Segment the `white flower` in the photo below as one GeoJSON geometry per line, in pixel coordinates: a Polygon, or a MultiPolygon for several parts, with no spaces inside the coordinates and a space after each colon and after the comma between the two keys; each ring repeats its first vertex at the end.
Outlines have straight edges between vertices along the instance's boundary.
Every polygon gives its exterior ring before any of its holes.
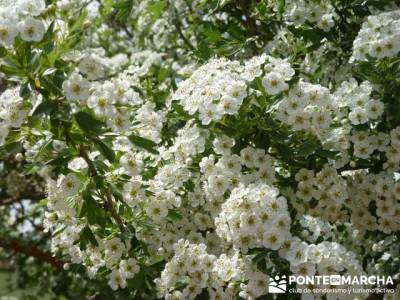
{"type": "MultiPolygon", "coordinates": [[[[90,96],[87,101],[87,104],[89,108],[93,109],[94,113],[97,115],[102,116],[106,116],[110,118],[111,118],[116,114],[116,110],[114,106],[112,105],[115,103],[115,99],[111,93],[107,88],[99,88],[94,91],[90,96]]],[[[115,126],[112,124],[108,124],[113,126],[115,126]]],[[[118,127],[113,127],[116,128],[118,127]]]]}
{"type": "Polygon", "coordinates": [[[316,129],[326,129],[330,126],[332,119],[328,111],[314,111],[316,112],[312,113],[312,121],[313,127],[314,125],[316,129]]]}
{"type": "Polygon", "coordinates": [[[120,159],[120,163],[126,173],[130,174],[131,176],[135,176],[140,174],[142,170],[143,166],[143,161],[140,159],[135,155],[131,153],[125,153],[120,159]]]}
{"type": "Polygon", "coordinates": [[[8,123],[8,126],[13,127],[20,127],[28,113],[28,111],[23,109],[22,109],[21,105],[18,105],[14,106],[9,106],[2,111],[0,113],[0,117],[4,119],[4,121],[8,123]]]}
{"type": "Polygon", "coordinates": [[[242,164],[249,168],[255,167],[256,162],[255,161],[255,149],[250,147],[246,147],[240,151],[240,155],[242,160],[242,164]]]}
{"type": "Polygon", "coordinates": [[[292,266],[296,266],[303,263],[307,262],[307,257],[308,259],[307,252],[308,246],[306,243],[302,242],[296,242],[287,253],[287,258],[292,266]]]}
{"type": "Polygon", "coordinates": [[[310,121],[310,117],[308,113],[304,111],[295,111],[297,112],[293,112],[289,117],[287,122],[292,126],[293,130],[299,131],[302,130],[308,130],[311,126],[310,121]]]}
{"type": "Polygon", "coordinates": [[[161,222],[168,214],[168,209],[167,205],[164,201],[160,200],[154,200],[153,202],[152,200],[146,209],[146,211],[147,215],[152,219],[157,222],[161,222]]]}
{"type": "Polygon", "coordinates": [[[308,246],[307,253],[308,260],[313,263],[320,263],[323,258],[327,257],[329,253],[328,249],[321,244],[316,245],[312,244],[308,246]]]}
{"type": "Polygon", "coordinates": [[[352,124],[357,125],[366,123],[368,120],[367,114],[366,110],[360,107],[356,107],[355,109],[350,112],[349,116],[349,120],[350,120],[352,124]]]}
{"type": "Polygon", "coordinates": [[[81,157],[78,157],[72,160],[68,163],[68,168],[73,171],[78,172],[87,168],[88,166],[87,162],[81,157]]]}
{"type": "Polygon", "coordinates": [[[26,41],[32,41],[37,42],[41,41],[45,33],[45,27],[42,21],[34,19],[30,17],[29,17],[18,23],[18,28],[21,35],[21,38],[26,41]]]}
{"type": "Polygon", "coordinates": [[[128,182],[124,184],[123,188],[124,192],[123,196],[125,201],[129,206],[133,207],[138,204],[138,202],[144,199],[145,193],[144,189],[142,189],[142,184],[138,181],[131,181],[133,182],[128,182]]]}
{"type": "Polygon", "coordinates": [[[124,132],[130,129],[131,125],[130,118],[130,114],[128,111],[122,110],[116,112],[112,115],[106,120],[107,125],[115,132],[124,132]]]}
{"type": "Polygon", "coordinates": [[[241,164],[241,159],[238,155],[234,154],[235,155],[226,155],[221,158],[216,165],[216,167],[220,168],[223,173],[225,174],[229,177],[235,177],[237,173],[238,175],[240,172],[242,167],[241,164]]]}
{"type": "Polygon", "coordinates": [[[37,16],[41,14],[45,9],[46,5],[44,0],[18,0],[17,5],[20,11],[24,14],[33,16],[37,16]]]}
{"type": "Polygon", "coordinates": [[[61,179],[60,188],[65,197],[76,195],[81,187],[81,183],[78,177],[73,173],[70,173],[61,179]]]}
{"type": "Polygon", "coordinates": [[[110,279],[109,279],[108,283],[113,290],[117,290],[119,288],[125,288],[127,285],[126,278],[123,273],[121,273],[119,269],[114,269],[110,275],[110,279]]]}
{"type": "MultiPolygon", "coordinates": [[[[8,24],[3,21],[0,21],[0,44],[6,47],[12,46],[16,37],[18,33],[18,28],[13,24],[8,24]]],[[[6,22],[12,20],[5,20],[6,22]]]]}
{"type": "Polygon", "coordinates": [[[291,269],[294,274],[302,276],[313,276],[316,272],[315,264],[314,263],[306,262],[308,263],[303,263],[295,266],[291,266],[291,269]]]}
{"type": "Polygon", "coordinates": [[[366,106],[366,110],[368,115],[368,118],[372,119],[376,119],[380,117],[383,113],[384,109],[384,105],[381,101],[377,100],[372,100],[368,102],[366,106]]]}
{"type": "Polygon", "coordinates": [[[335,25],[335,22],[333,18],[334,17],[333,14],[324,14],[320,19],[318,22],[318,27],[319,27],[323,30],[327,32],[335,25]]]}
{"type": "Polygon", "coordinates": [[[124,277],[128,279],[133,278],[135,274],[137,274],[140,270],[140,268],[136,260],[132,258],[127,259],[129,260],[121,260],[119,265],[119,269],[120,273],[124,277]]]}
{"type": "Polygon", "coordinates": [[[93,54],[86,54],[81,60],[78,66],[79,71],[87,76],[89,80],[95,80],[100,78],[104,76],[104,67],[100,59],[97,55],[93,54]]]}
{"type": "Polygon", "coordinates": [[[361,29],[353,43],[353,54],[350,61],[359,60],[368,60],[368,56],[380,59],[384,57],[393,57],[400,51],[399,32],[398,19],[399,21],[399,10],[384,11],[377,15],[372,15],[367,18],[362,25],[361,29]]]}
{"type": "Polygon", "coordinates": [[[64,92],[67,99],[73,101],[78,100],[82,102],[86,101],[88,98],[90,93],[89,92],[90,85],[89,81],[82,77],[81,75],[77,74],[72,74],[69,79],[63,82],[62,87],[64,92]]]}
{"type": "MultiPolygon", "coordinates": [[[[239,100],[229,95],[223,95],[220,100],[220,101],[218,105],[218,110],[224,114],[233,115],[237,113],[239,109],[242,102],[242,100],[239,100]]],[[[217,115],[218,117],[220,116],[218,115],[217,115]]],[[[216,117],[217,116],[213,117],[216,118],[216,117]]]]}
{"type": "Polygon", "coordinates": [[[4,146],[5,140],[7,137],[9,133],[8,127],[6,126],[3,125],[5,124],[0,123],[0,143],[1,147],[3,144],[4,146]]]}
{"type": "Polygon", "coordinates": [[[275,228],[271,228],[271,229],[263,233],[263,240],[262,242],[264,247],[273,250],[278,250],[282,245],[285,240],[285,236],[284,235],[281,231],[275,228]]]}
{"type": "Polygon", "coordinates": [[[211,175],[208,179],[208,185],[212,193],[217,196],[223,195],[229,187],[230,183],[230,181],[226,176],[222,175],[211,175]]]}
{"type": "Polygon", "coordinates": [[[288,85],[284,80],[284,79],[281,74],[274,72],[270,72],[272,73],[268,73],[262,80],[262,83],[267,93],[271,95],[275,95],[279,93],[288,89],[288,85]]]}
{"type": "Polygon", "coordinates": [[[231,138],[225,135],[223,135],[215,138],[213,142],[214,150],[215,153],[218,154],[230,154],[231,150],[235,143],[234,139],[231,138]]]}

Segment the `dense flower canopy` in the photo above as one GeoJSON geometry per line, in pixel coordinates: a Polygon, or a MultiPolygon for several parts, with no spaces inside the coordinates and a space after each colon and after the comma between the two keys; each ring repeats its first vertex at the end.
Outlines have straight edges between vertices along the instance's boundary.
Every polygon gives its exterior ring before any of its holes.
{"type": "MultiPolygon", "coordinates": [[[[400,81],[400,2],[390,0],[299,0],[246,1],[238,0],[109,0],[99,1],[83,0],[0,0],[0,250],[2,264],[22,279],[11,283],[23,288],[32,284],[41,287],[31,299],[126,299],[267,299],[269,279],[278,275],[384,275],[394,277],[394,289],[400,280],[400,81]]],[[[363,299],[371,297],[368,293],[334,295],[312,292],[308,294],[288,294],[285,299],[363,299]]],[[[378,295],[388,299],[400,299],[397,289],[396,294],[378,295]]]]}

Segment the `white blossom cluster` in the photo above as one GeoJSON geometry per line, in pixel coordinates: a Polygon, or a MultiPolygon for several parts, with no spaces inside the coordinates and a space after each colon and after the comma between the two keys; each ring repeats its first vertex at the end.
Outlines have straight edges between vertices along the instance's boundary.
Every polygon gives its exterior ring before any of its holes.
{"type": "Polygon", "coordinates": [[[276,117],[282,122],[289,125],[293,130],[298,131],[304,130],[313,133],[322,139],[332,123],[332,116],[335,109],[332,97],[328,89],[320,85],[311,84],[303,81],[300,81],[297,85],[290,89],[288,95],[283,100],[278,103],[276,110],[276,117]]]}
{"type": "Polygon", "coordinates": [[[350,200],[348,206],[351,211],[351,220],[354,227],[361,231],[370,230],[378,230],[387,233],[395,232],[400,230],[400,183],[395,181],[393,174],[386,172],[382,172],[378,174],[367,174],[364,172],[354,172],[348,179],[349,186],[348,191],[350,200]],[[368,209],[372,201],[376,206],[376,216],[372,215],[368,209]]]}
{"type": "MultiPolygon", "coordinates": [[[[106,181],[112,181],[113,175],[124,179],[122,198],[131,210],[133,224],[140,226],[149,222],[150,226],[136,231],[136,238],[145,244],[151,254],[148,261],[156,261],[162,256],[167,262],[165,269],[156,281],[159,297],[170,298],[193,299],[205,289],[215,298],[230,299],[239,296],[246,299],[254,299],[266,293],[268,276],[255,269],[248,254],[251,250],[261,248],[278,254],[280,258],[288,262],[293,273],[304,275],[342,273],[360,274],[361,268],[356,256],[338,243],[319,242],[320,237],[333,236],[333,227],[325,225],[327,221],[337,225],[351,222],[358,231],[377,229],[385,233],[398,231],[400,210],[388,211],[387,207],[398,207],[396,181],[392,178],[383,189],[391,189],[387,197],[382,191],[371,194],[369,203],[379,198],[377,218],[366,209],[359,211],[359,202],[366,200],[358,185],[341,173],[339,159],[334,159],[320,170],[301,169],[295,176],[296,184],[292,191],[293,198],[275,187],[278,174],[283,174],[278,161],[272,157],[270,150],[248,146],[242,149],[235,149],[237,141],[226,135],[214,135],[211,130],[201,128],[191,119],[177,132],[170,145],[159,147],[160,156],[153,156],[157,171],[151,179],[143,179],[148,154],[134,149],[123,135],[113,142],[113,148],[121,153],[118,162],[106,177],[106,181]],[[298,212],[310,216],[299,220],[290,218],[287,198],[298,212]],[[293,222],[299,222],[304,229],[300,235],[304,240],[290,232],[293,222]]],[[[287,91],[278,105],[278,111],[285,108],[280,117],[286,116],[294,104],[302,108],[292,113],[325,113],[329,121],[327,126],[321,126],[308,115],[309,131],[324,138],[326,145],[332,143],[344,153],[354,146],[354,156],[361,158],[358,150],[366,139],[375,146],[370,155],[376,150],[386,154],[398,170],[399,129],[394,129],[390,135],[380,136],[372,128],[368,131],[357,130],[348,122],[332,130],[333,117],[339,120],[347,118],[356,94],[363,96],[369,100],[372,89],[367,82],[359,85],[350,79],[334,94],[322,86],[301,81],[291,89],[286,82],[293,76],[293,69],[283,61],[257,57],[246,62],[241,73],[247,91],[247,81],[259,77],[269,97],[287,91]],[[276,85],[268,83],[262,72],[279,74],[280,86],[275,93],[276,85]],[[330,134],[342,139],[341,143],[336,144],[330,134]]],[[[52,213],[47,214],[46,227],[54,231],[62,224],[66,226],[53,240],[53,250],[68,254],[72,262],[85,265],[89,276],[93,278],[106,267],[111,289],[125,288],[128,280],[138,272],[138,264],[129,250],[129,243],[119,238],[95,236],[98,246],[89,246],[85,251],[76,244],[85,225],[76,214],[83,202],[79,195],[84,187],[81,181],[88,167],[83,158],[70,161],[69,168],[74,172],[61,177],[49,185],[48,205],[52,213]]],[[[67,87],[73,92],[74,76],[81,82],[86,80],[88,84],[87,93],[80,101],[90,107],[99,118],[106,118],[109,127],[117,132],[109,122],[120,108],[135,107],[134,119],[128,118],[126,130],[133,127],[131,119],[147,125],[139,128],[140,134],[158,142],[163,124],[164,113],[156,113],[154,104],[133,101],[137,95],[131,87],[132,77],[127,76],[109,81],[90,81],[76,72],[65,84],[67,98],[67,87]],[[107,98],[104,106],[98,104],[102,97],[107,98]],[[146,130],[157,134],[146,134],[146,130]]],[[[99,153],[89,153],[90,159],[95,160],[99,153]]],[[[369,181],[364,185],[370,188],[378,185],[369,181]]],[[[75,96],[68,99],[74,102],[79,99],[75,96]]],[[[60,150],[66,146],[56,143],[60,150]]],[[[366,173],[360,177],[373,176],[366,173]]]]}
{"type": "Polygon", "coordinates": [[[386,57],[394,57],[400,50],[400,10],[392,10],[394,11],[384,12],[374,15],[368,16],[367,20],[363,24],[353,44],[353,53],[350,61],[367,60],[370,58],[380,59],[386,57]]]}
{"type": "MultiPolygon", "coordinates": [[[[327,206],[331,207],[344,202],[348,197],[346,190],[346,182],[338,173],[336,169],[325,164],[322,170],[315,174],[312,170],[302,169],[295,175],[295,178],[298,183],[297,188],[296,196],[303,201],[308,202],[312,199],[318,200],[318,204],[320,209],[327,206]]],[[[331,216],[332,219],[340,219],[340,215],[331,216]]],[[[329,209],[329,216],[333,213],[332,209],[329,209]]]]}
{"type": "Polygon", "coordinates": [[[299,218],[299,222],[305,230],[301,233],[303,238],[312,243],[316,243],[319,237],[322,236],[326,237],[328,239],[335,238],[334,229],[336,228],[328,222],[325,221],[320,218],[308,215],[304,215],[299,218]]]}
{"type": "Polygon", "coordinates": [[[206,64],[200,67],[194,72],[190,78],[179,83],[177,91],[173,94],[173,100],[179,100],[179,102],[188,113],[192,115],[198,113],[202,124],[209,124],[213,121],[219,120],[225,115],[233,115],[237,114],[244,100],[249,95],[249,89],[248,84],[257,77],[262,77],[262,83],[268,95],[275,95],[288,89],[287,81],[295,74],[289,63],[284,60],[263,55],[246,61],[243,66],[237,61],[231,61],[224,59],[213,59],[206,64]]]}
{"type": "Polygon", "coordinates": [[[305,0],[295,1],[291,0],[289,1],[285,1],[285,15],[286,19],[295,25],[301,25],[307,22],[314,23],[323,30],[328,32],[335,24],[336,13],[333,7],[330,3],[330,1],[324,0],[316,2],[305,0]]]}
{"type": "MultiPolygon", "coordinates": [[[[256,299],[268,292],[268,279],[284,270],[295,275],[383,274],[386,263],[399,255],[397,236],[400,229],[400,128],[391,125],[385,110],[386,101],[375,84],[353,78],[347,64],[337,67],[335,63],[324,65],[324,72],[340,73],[321,79],[316,74],[326,52],[338,50],[332,41],[322,41],[317,51],[296,37],[299,26],[318,28],[318,33],[330,31],[339,19],[330,1],[284,1],[284,12],[278,19],[291,28],[283,26],[265,49],[277,57],[263,53],[242,59],[213,58],[200,67],[185,56],[176,61],[169,58],[169,36],[177,25],[185,38],[186,20],[172,24],[170,19],[206,3],[178,0],[153,20],[149,8],[153,1],[142,1],[131,11],[139,31],[156,33],[145,42],[153,45],[145,50],[133,48],[136,35],[128,43],[126,53],[114,56],[97,46],[98,35],[86,50],[61,54],[68,76],[62,84],[60,103],[70,108],[71,115],[88,112],[106,125],[108,131],[91,138],[75,118],[68,130],[19,128],[30,116],[30,110],[43,100],[32,90],[32,99],[23,99],[18,88],[9,88],[0,95],[0,145],[4,144],[10,132],[20,136],[24,163],[43,164],[38,174],[47,181],[47,210],[43,224],[45,231],[53,234],[51,250],[73,264],[83,265],[90,279],[104,279],[114,291],[127,288],[138,273],[145,279],[152,275],[158,297],[165,299],[194,299],[206,291],[210,299],[256,299]],[[305,155],[296,145],[298,137],[307,144],[310,136],[310,151],[305,155]],[[166,263],[159,275],[147,273],[153,264],[166,263]],[[67,160],[59,172],[51,165],[57,157],[67,160]],[[107,141],[111,159],[100,150],[98,141],[107,141]],[[287,135],[276,141],[269,124],[287,135]],[[232,120],[245,127],[235,131],[228,127],[232,120]],[[362,267],[369,252],[373,253],[370,266],[362,267]],[[69,129],[73,139],[62,139],[69,129]],[[89,213],[101,214],[92,220],[89,213]],[[298,45],[299,54],[290,52],[298,45]],[[98,224],[107,220],[106,227],[98,224]]],[[[399,51],[399,10],[368,17],[354,42],[353,61],[396,56],[399,51]]],[[[46,27],[39,17],[47,8],[42,0],[19,0],[0,7],[0,44],[9,48],[20,33],[21,39],[29,42],[42,40],[46,27]]],[[[215,18],[227,25],[230,17],[225,13],[211,13],[206,9],[193,12],[193,16],[211,22],[215,18]]],[[[17,195],[23,184],[13,171],[5,180],[11,196],[17,195]]],[[[63,0],[54,5],[64,13],[80,6],[78,0],[63,0]]],[[[99,5],[95,0],[88,9],[93,18],[99,13],[99,5]]],[[[42,126],[53,116],[31,118],[42,126]]],[[[259,26],[245,15],[242,26],[259,26]]],[[[196,36],[189,36],[183,42],[196,46],[196,36]]],[[[106,23],[95,34],[100,35],[110,29],[106,23]]],[[[330,295],[321,293],[310,297],[330,299],[330,295]]],[[[126,28],[119,36],[126,39],[130,28],[126,28]]],[[[181,48],[176,55],[186,53],[181,48]]]]}
{"type": "Polygon", "coordinates": [[[269,277],[263,273],[255,270],[250,261],[246,258],[241,258],[237,251],[227,255],[223,254],[218,257],[212,254],[208,254],[206,245],[202,244],[191,244],[187,241],[180,239],[174,246],[175,253],[173,258],[168,262],[159,279],[156,280],[159,298],[170,299],[193,299],[202,292],[205,287],[208,291],[211,299],[234,299],[238,293],[243,299],[255,299],[267,292],[268,282],[269,277]],[[175,289],[177,285],[182,282],[186,282],[186,287],[181,291],[175,289]],[[245,284],[240,282],[248,282],[245,284]]]}
{"type": "Polygon", "coordinates": [[[279,191],[264,184],[252,184],[247,187],[239,186],[233,190],[230,197],[222,204],[222,208],[219,216],[215,219],[216,231],[218,235],[243,253],[247,253],[249,248],[258,248],[263,246],[269,249],[275,250],[279,249],[290,236],[290,231],[291,219],[288,212],[286,199],[282,197],[278,197],[279,191]]]}
{"type": "Polygon", "coordinates": [[[384,110],[384,104],[380,100],[376,100],[371,97],[371,93],[373,89],[371,85],[368,81],[364,81],[359,85],[356,80],[352,78],[350,80],[343,82],[334,94],[336,98],[336,104],[341,108],[347,107],[349,110],[348,118],[353,125],[364,124],[369,121],[374,121],[378,119],[382,114],[384,110]]]}
{"type": "Polygon", "coordinates": [[[20,88],[13,88],[5,90],[0,96],[0,145],[4,145],[5,140],[8,135],[11,128],[16,128],[21,126],[29,112],[28,108],[25,104],[22,97],[20,97],[20,88]]]}
{"type": "MultiPolygon", "coordinates": [[[[83,250],[76,243],[81,237],[82,230],[84,230],[84,225],[80,222],[76,213],[77,207],[81,207],[83,201],[78,193],[83,187],[77,173],[68,173],[70,174],[60,176],[56,182],[49,179],[47,187],[47,206],[51,212],[46,214],[46,218],[44,224],[46,230],[60,230],[59,234],[52,239],[52,251],[56,253],[60,251],[69,255],[72,263],[79,264],[83,264],[87,269],[87,273],[90,278],[95,277],[100,268],[105,267],[111,271],[109,283],[114,290],[126,287],[126,280],[133,277],[139,270],[139,266],[136,260],[127,256],[130,246],[128,242],[122,241],[119,237],[114,237],[107,239],[102,239],[96,235],[97,247],[90,246],[83,250]],[[58,223],[68,225],[64,228],[57,227],[58,223]]],[[[63,267],[68,268],[68,264],[63,267]]]]}
{"type": "Polygon", "coordinates": [[[133,62],[128,68],[127,71],[129,74],[133,74],[139,76],[143,76],[147,74],[152,66],[155,65],[159,65],[161,62],[162,58],[162,54],[148,50],[149,51],[133,52],[130,57],[133,62]]]}
{"type": "MultiPolygon", "coordinates": [[[[123,74],[115,79],[101,82],[97,81],[90,81],[78,73],[73,73],[63,84],[63,89],[67,100],[74,101],[78,101],[83,104],[92,109],[95,114],[101,119],[105,119],[108,126],[111,130],[117,133],[122,133],[132,130],[133,115],[138,124],[135,129],[144,137],[150,139],[156,142],[160,142],[160,132],[162,128],[165,117],[164,111],[157,111],[154,104],[150,103],[144,103],[139,94],[132,88],[132,84],[137,81],[135,77],[127,74],[123,74]]],[[[79,64],[79,71],[86,75],[90,79],[96,79],[102,76],[104,71],[100,64],[95,60],[95,56],[89,56],[82,59],[79,64]]]]}
{"type": "Polygon", "coordinates": [[[22,40],[30,42],[37,42],[41,41],[45,33],[46,29],[44,22],[39,18],[41,13],[46,9],[46,4],[44,0],[19,0],[11,3],[5,3],[0,6],[0,45],[7,47],[11,47],[14,43],[15,38],[19,35],[22,40]]]}

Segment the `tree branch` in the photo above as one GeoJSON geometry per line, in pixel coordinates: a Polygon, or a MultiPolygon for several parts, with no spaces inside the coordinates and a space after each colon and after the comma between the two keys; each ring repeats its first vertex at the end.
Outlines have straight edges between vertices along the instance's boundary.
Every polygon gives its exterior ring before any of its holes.
{"type": "Polygon", "coordinates": [[[112,199],[112,194],[111,187],[109,184],[106,191],[106,197],[107,203],[106,201],[107,207],[107,209],[110,213],[113,218],[117,223],[119,226],[122,232],[126,231],[126,228],[124,223],[120,217],[115,210],[112,199]]]}
{"type": "Polygon", "coordinates": [[[25,191],[16,197],[9,197],[11,196],[5,194],[1,195],[0,196],[0,205],[11,205],[15,203],[19,202],[23,200],[39,201],[47,197],[45,195],[43,192],[33,191],[25,191]]]}
{"type": "Polygon", "coordinates": [[[88,169],[91,177],[94,177],[98,175],[97,171],[89,157],[87,153],[86,147],[82,144],[80,147],[80,156],[85,160],[88,165],[88,169]]]}
{"type": "Polygon", "coordinates": [[[33,257],[39,260],[40,261],[49,263],[51,265],[56,268],[62,269],[64,264],[63,262],[58,260],[55,258],[50,254],[34,246],[30,246],[24,245],[14,240],[10,240],[0,239],[0,247],[12,250],[18,253],[21,253],[27,256],[33,257]]]}
{"type": "Polygon", "coordinates": [[[175,21],[174,24],[174,25],[176,29],[178,34],[184,42],[191,50],[195,50],[195,48],[183,33],[179,21],[175,21]]]}
{"type": "MultiPolygon", "coordinates": [[[[122,232],[126,231],[126,228],[124,223],[118,214],[115,210],[113,203],[111,187],[108,183],[105,192],[105,208],[109,213],[110,211],[111,216],[119,226],[122,232]]],[[[86,149],[84,145],[80,145],[80,156],[85,160],[88,165],[88,169],[90,176],[94,177],[98,175],[98,173],[87,153],[86,149]]]]}

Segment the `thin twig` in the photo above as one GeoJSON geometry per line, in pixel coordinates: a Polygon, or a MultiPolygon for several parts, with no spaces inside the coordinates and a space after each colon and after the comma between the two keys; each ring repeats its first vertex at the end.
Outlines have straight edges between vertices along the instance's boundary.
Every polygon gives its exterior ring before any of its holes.
{"type": "Polygon", "coordinates": [[[113,203],[112,196],[111,186],[109,184],[106,191],[107,208],[114,220],[116,221],[120,228],[122,232],[126,231],[126,229],[125,225],[120,217],[115,210],[113,203]]]}
{"type": "MultiPolygon", "coordinates": [[[[115,210],[113,203],[111,186],[108,184],[105,191],[105,209],[110,213],[112,217],[116,222],[119,226],[122,232],[126,231],[126,228],[124,223],[120,217],[115,210]]],[[[88,165],[88,171],[91,177],[94,177],[98,175],[98,173],[87,153],[87,151],[84,145],[80,145],[80,156],[85,160],[88,165]]]]}
{"type": "Polygon", "coordinates": [[[195,48],[183,33],[179,21],[175,21],[174,24],[175,27],[178,33],[178,34],[184,42],[191,50],[195,50],[195,48]]]}
{"type": "Polygon", "coordinates": [[[80,152],[80,156],[85,160],[88,165],[89,176],[94,177],[98,175],[98,173],[96,169],[93,164],[93,163],[90,159],[87,153],[86,147],[82,144],[81,145],[79,150],[80,152]]]}

